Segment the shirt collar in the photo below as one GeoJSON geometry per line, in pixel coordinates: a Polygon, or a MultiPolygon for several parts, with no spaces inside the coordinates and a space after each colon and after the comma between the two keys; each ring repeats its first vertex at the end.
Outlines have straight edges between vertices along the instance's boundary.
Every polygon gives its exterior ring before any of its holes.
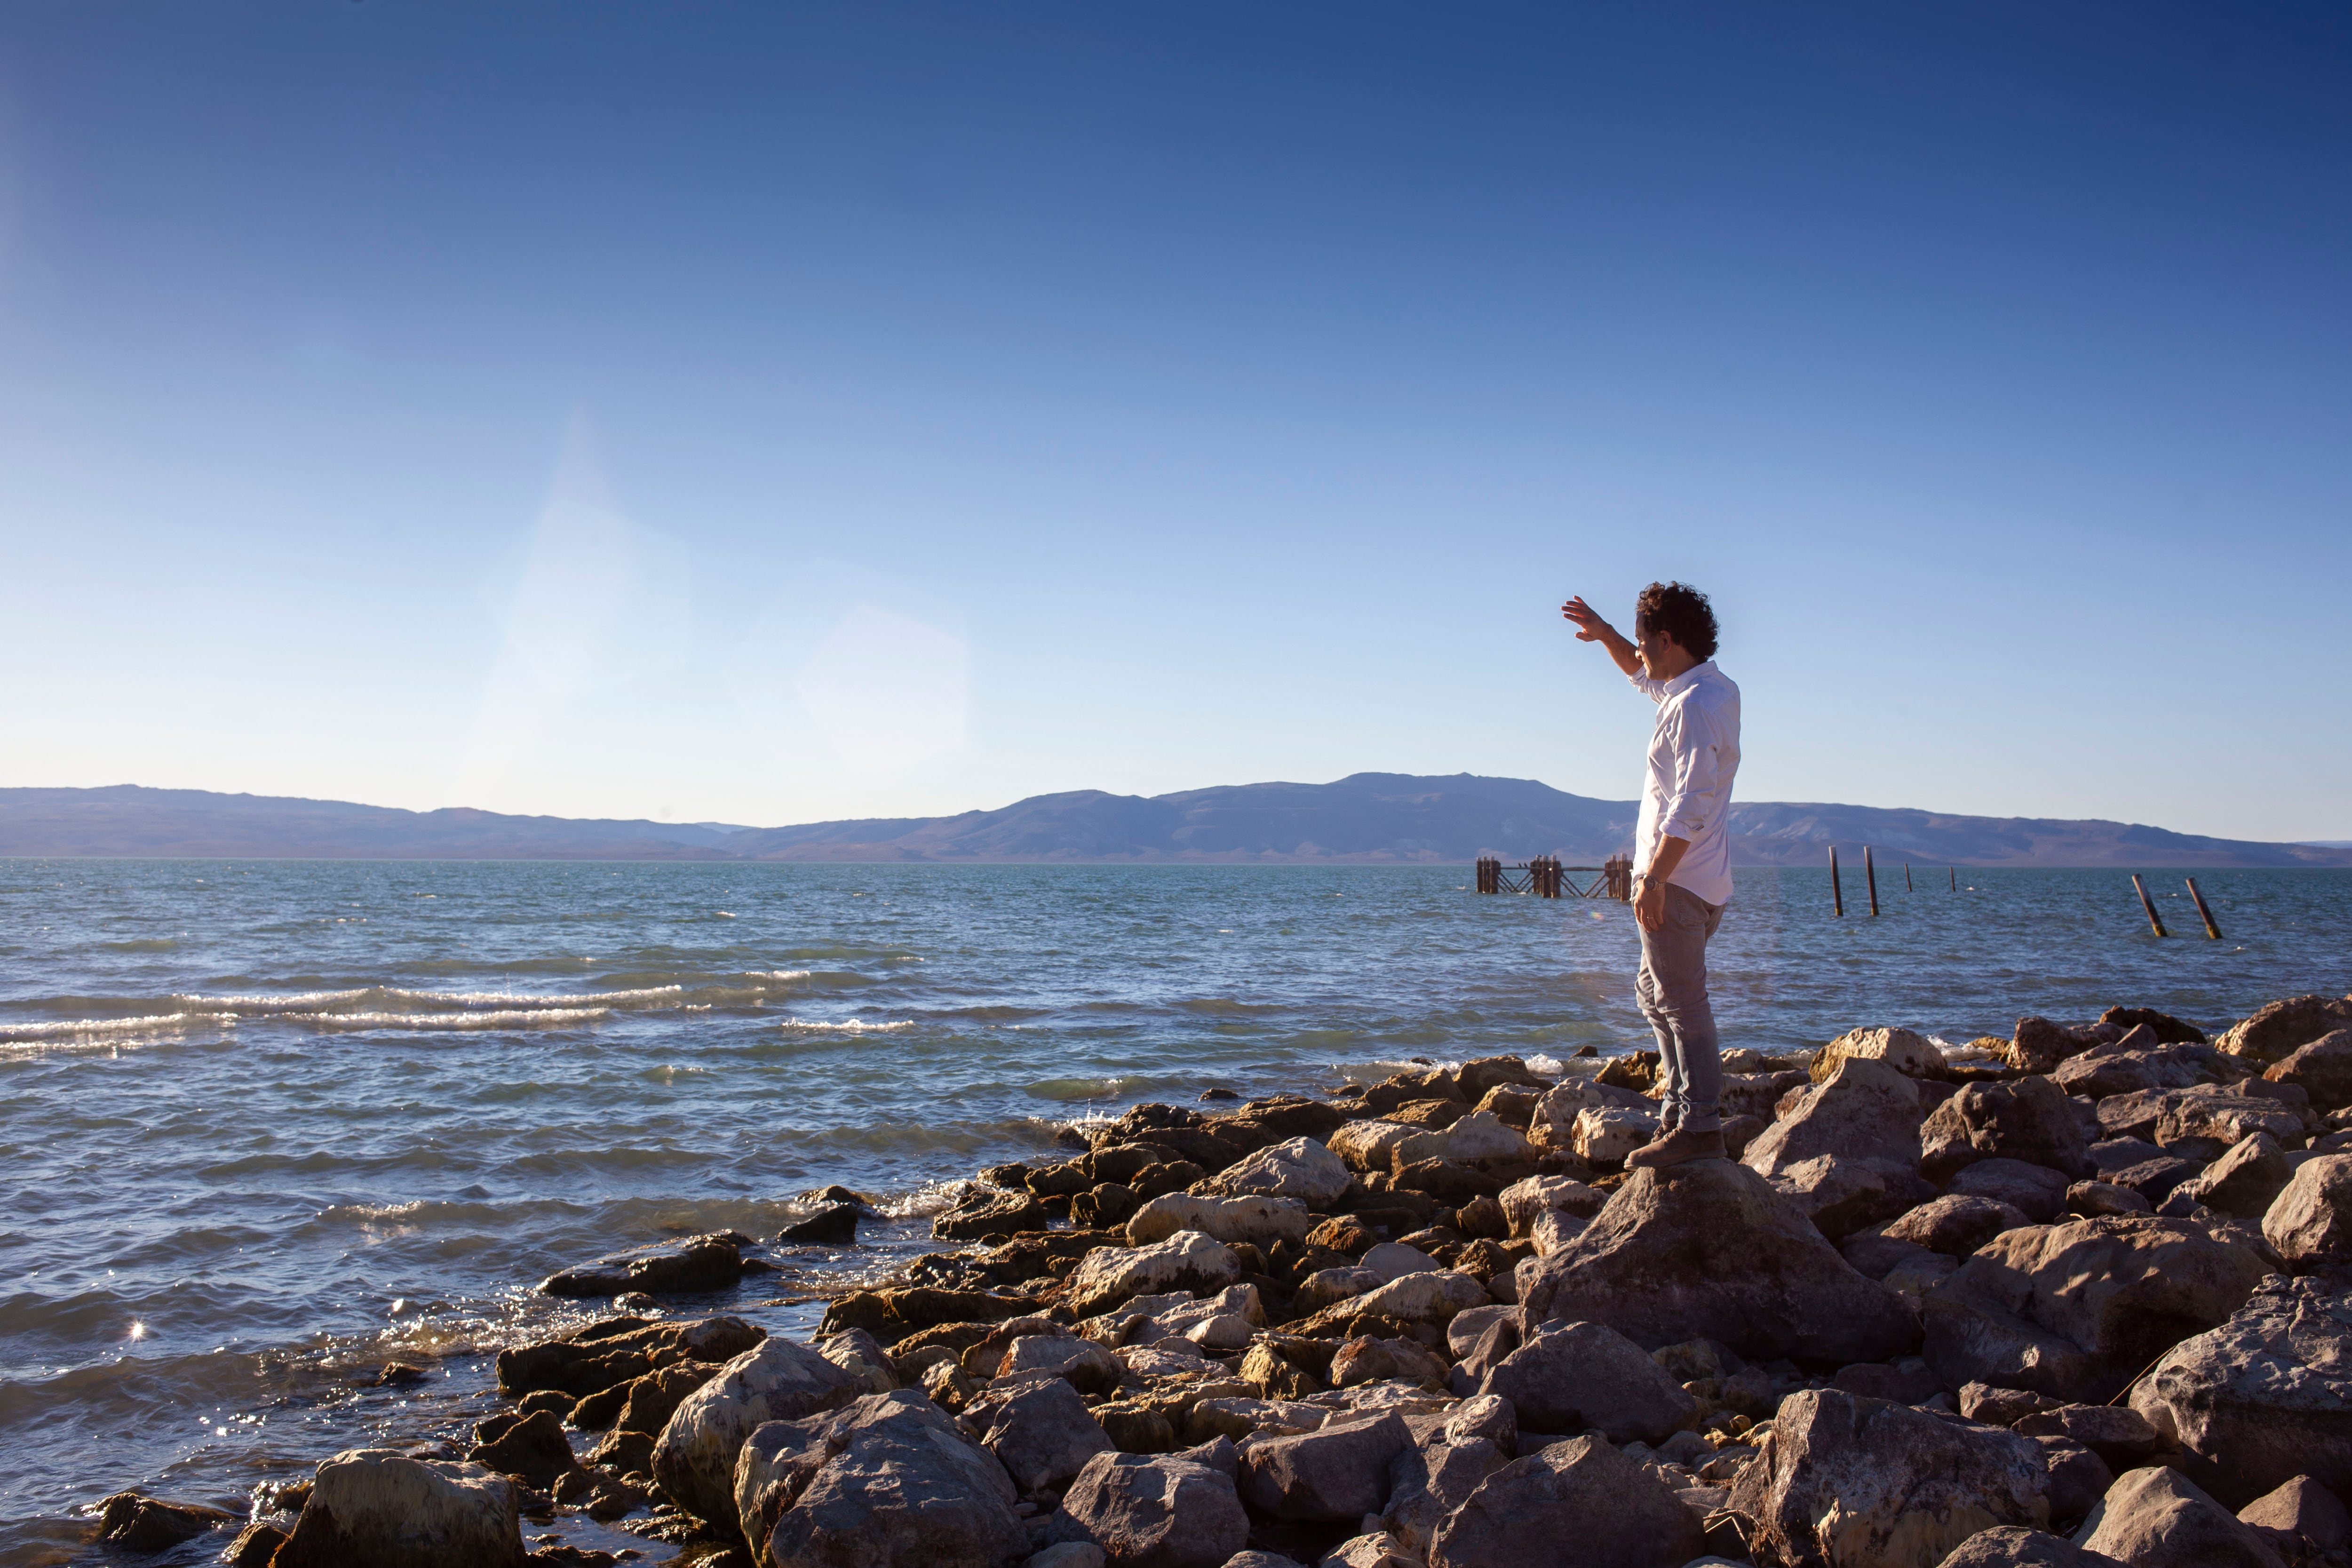
{"type": "Polygon", "coordinates": [[[1666,695],[1676,695],[1695,685],[1704,677],[1714,672],[1715,667],[1710,659],[1702,662],[1665,683],[1663,689],[1666,695]]]}

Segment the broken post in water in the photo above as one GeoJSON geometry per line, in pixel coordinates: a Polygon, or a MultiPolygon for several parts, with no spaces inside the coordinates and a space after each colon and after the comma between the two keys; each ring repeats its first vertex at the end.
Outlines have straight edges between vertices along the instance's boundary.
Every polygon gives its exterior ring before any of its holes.
{"type": "Polygon", "coordinates": [[[1950,890],[1957,892],[1956,868],[1948,866],[1948,876],[1950,885],[1950,890]]]}
{"type": "Polygon", "coordinates": [[[1496,857],[1480,857],[1475,863],[1475,891],[1483,894],[1516,893],[1550,899],[1571,898],[1630,901],[1632,895],[1632,864],[1629,857],[1612,856],[1601,866],[1567,867],[1556,857],[1535,857],[1526,862],[1507,865],[1496,857]],[[1599,872],[1590,885],[1580,886],[1567,872],[1599,872]]]}
{"type": "Polygon", "coordinates": [[[2200,891],[2193,877],[2185,879],[2188,889],[2209,937],[2213,940],[2221,940],[2221,934],[2216,922],[2200,891]]]}
{"type": "Polygon", "coordinates": [[[1843,917],[1842,888],[1840,882],[1838,858],[1836,848],[1832,844],[1829,850],[1834,916],[1843,917]]]}
{"type": "Polygon", "coordinates": [[[1874,868],[1872,849],[1865,845],[1864,853],[1865,875],[1871,915],[1875,918],[1880,912],[1874,877],[1874,868]]]}
{"type": "Polygon", "coordinates": [[[2138,874],[2133,873],[2131,878],[2155,936],[2165,939],[2168,933],[2138,874]]]}
{"type": "Polygon", "coordinates": [[[1906,893],[1914,891],[1910,868],[1906,861],[1904,868],[1906,893]]]}

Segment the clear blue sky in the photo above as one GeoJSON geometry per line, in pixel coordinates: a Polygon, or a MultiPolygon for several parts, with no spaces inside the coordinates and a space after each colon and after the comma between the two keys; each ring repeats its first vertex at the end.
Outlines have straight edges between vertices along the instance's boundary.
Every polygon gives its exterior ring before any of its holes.
{"type": "Polygon", "coordinates": [[[2236,837],[2351,837],[2352,14],[2338,6],[1618,5],[1597,6],[278,3],[27,3],[0,10],[0,647],[11,673],[0,785],[133,783],[507,810],[753,822],[959,810],[1062,788],[1140,792],[1373,770],[1520,775],[1618,799],[1634,793],[1648,712],[1556,616],[1571,591],[1620,613],[1650,577],[1684,576],[1715,595],[1748,717],[1742,796],[2140,820],[2236,837]]]}

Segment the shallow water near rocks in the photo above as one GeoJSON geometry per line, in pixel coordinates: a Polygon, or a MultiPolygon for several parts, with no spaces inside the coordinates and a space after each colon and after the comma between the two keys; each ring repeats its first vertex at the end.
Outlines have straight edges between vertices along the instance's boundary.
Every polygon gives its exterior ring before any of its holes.
{"type": "MultiPolygon", "coordinates": [[[[498,1347],[593,1313],[532,1294],[543,1276],[617,1247],[719,1227],[772,1238],[805,1189],[836,1181],[877,1195],[896,1217],[855,1249],[768,1247],[778,1270],[704,1303],[790,1331],[813,1324],[826,1291],[930,1249],[928,1215],[975,1166],[1039,1152],[1063,1124],[1148,1100],[1323,1088],[1410,1059],[1615,1053],[1649,1043],[1631,1002],[1635,931],[1622,904],[1474,895],[1468,868],[1173,868],[0,860],[0,1564],[104,1561],[76,1509],[122,1487],[227,1506],[344,1447],[455,1436],[490,1408],[488,1359],[498,1347]],[[420,1387],[365,1386],[394,1357],[431,1368],[420,1387]]],[[[1850,872],[1846,919],[1831,918],[1826,872],[1745,871],[1710,958],[1725,1045],[1807,1049],[1853,1026],[1902,1023],[1954,1041],[2008,1030],[2022,1011],[2077,1021],[2113,1003],[2158,1006],[2217,1028],[2279,994],[2352,987],[2352,871],[2200,871],[2226,941],[2205,940],[2176,875],[2149,877],[2173,935],[2156,941],[2119,871],[1981,871],[1916,868],[1907,894],[1899,866],[1882,868],[1879,919],[1850,872]]]]}

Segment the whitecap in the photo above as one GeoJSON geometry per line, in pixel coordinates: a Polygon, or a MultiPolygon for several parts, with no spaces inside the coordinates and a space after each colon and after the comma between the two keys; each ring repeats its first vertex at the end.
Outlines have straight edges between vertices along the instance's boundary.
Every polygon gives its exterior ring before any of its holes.
{"type": "Polygon", "coordinates": [[[835,1021],[785,1019],[777,1024],[779,1028],[816,1031],[858,1033],[870,1032],[889,1032],[913,1027],[912,1021],[895,1021],[871,1022],[855,1019],[835,1021]]]}
{"type": "Polygon", "coordinates": [[[390,1012],[287,1014],[289,1021],[331,1028],[399,1028],[433,1030],[562,1027],[611,1016],[609,1007],[519,1009],[426,1014],[390,1012]]]}
{"type": "Polygon", "coordinates": [[[223,1013],[180,1012],[172,1014],[130,1017],[71,1020],[24,1025],[0,1025],[0,1043],[31,1043],[47,1040],[88,1037],[169,1031],[197,1024],[234,1025],[235,1015],[223,1013]]]}

